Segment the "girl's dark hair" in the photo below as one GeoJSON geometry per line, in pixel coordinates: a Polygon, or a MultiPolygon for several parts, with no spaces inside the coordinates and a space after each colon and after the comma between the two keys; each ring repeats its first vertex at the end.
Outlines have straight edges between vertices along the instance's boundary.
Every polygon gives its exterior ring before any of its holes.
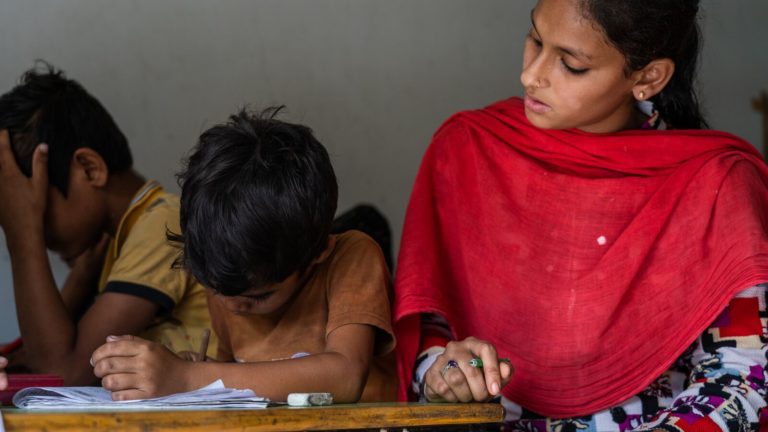
{"type": "Polygon", "coordinates": [[[700,112],[699,102],[694,88],[694,84],[701,41],[700,31],[697,20],[700,0],[582,0],[583,14],[598,25],[610,43],[624,55],[628,72],[639,70],[655,59],[668,58],[674,62],[675,68],[674,74],[663,90],[651,99],[663,119],[673,129],[700,129],[709,127],[700,112]]]}

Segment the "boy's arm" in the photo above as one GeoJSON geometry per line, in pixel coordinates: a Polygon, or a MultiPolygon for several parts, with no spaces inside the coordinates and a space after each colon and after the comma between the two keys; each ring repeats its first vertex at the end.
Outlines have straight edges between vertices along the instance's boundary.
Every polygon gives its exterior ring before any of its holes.
{"type": "Polygon", "coordinates": [[[359,324],[347,324],[329,334],[325,352],[294,359],[249,363],[188,362],[180,359],[161,345],[129,336],[116,338],[99,348],[93,355],[96,376],[102,377],[102,385],[113,392],[113,399],[120,400],[153,397],[191,390],[202,387],[218,379],[222,379],[225,385],[232,388],[251,388],[257,395],[284,402],[290,392],[331,392],[335,402],[346,403],[356,402],[360,398],[366,383],[369,365],[373,355],[375,329],[369,325],[359,324]]]}
{"type": "Polygon", "coordinates": [[[40,240],[36,242],[28,241],[21,245],[9,245],[18,318],[26,353],[27,365],[33,372],[52,373],[62,376],[66,385],[77,385],[92,384],[95,380],[89,364],[89,356],[105,339],[108,334],[132,334],[139,333],[150,324],[160,307],[147,300],[134,296],[116,293],[101,294],[78,322],[72,319],[55,285],[50,269],[44,243],[40,240]]]}
{"type": "Polygon", "coordinates": [[[73,320],[79,320],[91,304],[98,293],[98,282],[110,237],[105,234],[99,242],[74,259],[66,261],[70,271],[60,291],[63,301],[73,320]]]}
{"type": "Polygon", "coordinates": [[[100,345],[108,334],[136,333],[151,323],[159,307],[145,299],[111,293],[100,296],[78,324],[72,320],[53,279],[47,254],[44,235],[44,216],[48,190],[47,165],[47,146],[39,145],[33,156],[32,178],[28,178],[20,171],[10,148],[7,130],[1,130],[0,135],[0,203],[0,222],[5,232],[11,263],[18,320],[30,368],[34,371],[59,374],[67,385],[85,384],[94,382],[88,362],[91,352],[100,345]]]}

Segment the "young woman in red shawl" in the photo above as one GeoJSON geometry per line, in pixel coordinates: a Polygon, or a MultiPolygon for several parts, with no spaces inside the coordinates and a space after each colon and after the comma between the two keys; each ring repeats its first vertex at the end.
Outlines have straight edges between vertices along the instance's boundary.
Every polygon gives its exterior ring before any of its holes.
{"type": "Polygon", "coordinates": [[[402,398],[409,396],[432,402],[485,401],[500,396],[513,429],[532,431],[600,430],[735,431],[756,429],[766,402],[766,285],[768,278],[768,171],[753,146],[730,134],[705,129],[693,87],[699,44],[697,0],[540,0],[531,12],[531,29],[526,38],[521,79],[526,95],[453,116],[437,131],[422,163],[408,209],[397,270],[395,311],[402,398]],[[483,367],[471,367],[473,358],[482,359],[483,367]]]}

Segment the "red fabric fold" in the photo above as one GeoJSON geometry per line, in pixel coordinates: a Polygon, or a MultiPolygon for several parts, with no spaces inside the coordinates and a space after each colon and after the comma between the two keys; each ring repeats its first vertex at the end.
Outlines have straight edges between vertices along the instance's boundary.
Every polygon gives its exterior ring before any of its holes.
{"type": "Polygon", "coordinates": [[[730,134],[713,131],[630,131],[601,135],[572,131],[540,130],[527,121],[521,100],[509,99],[483,109],[456,114],[438,130],[422,162],[407,211],[396,276],[395,313],[401,395],[405,400],[419,343],[419,312],[436,312],[447,318],[457,339],[473,336],[494,342],[501,357],[510,357],[516,373],[502,393],[529,410],[551,417],[583,416],[616,405],[642,390],[657,377],[702,333],[738,291],[768,280],[768,239],[766,235],[768,200],[768,171],[753,146],[730,134]]]}

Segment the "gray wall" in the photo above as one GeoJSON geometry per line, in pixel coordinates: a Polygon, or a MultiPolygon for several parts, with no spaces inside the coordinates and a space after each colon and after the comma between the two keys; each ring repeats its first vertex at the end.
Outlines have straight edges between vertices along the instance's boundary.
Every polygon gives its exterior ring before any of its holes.
{"type": "MultiPolygon", "coordinates": [[[[180,158],[190,149],[199,133],[248,102],[256,108],[278,103],[289,106],[285,118],[309,124],[330,151],[340,182],[340,211],[360,202],[372,202],[386,213],[398,239],[411,184],[431,134],[448,115],[460,109],[477,107],[520,92],[519,77],[522,41],[529,26],[529,12],[535,0],[171,0],[44,0],[1,0],[0,5],[0,90],[8,89],[35,58],[43,58],[60,67],[82,83],[106,105],[131,141],[138,170],[177,191],[173,178],[180,158]]],[[[760,137],[760,118],[750,110],[749,99],[768,86],[767,30],[768,4],[763,0],[705,0],[705,50],[701,77],[703,98],[713,126],[734,132],[756,143],[760,137]]],[[[17,334],[8,259],[0,242],[0,342],[17,334]]]]}

